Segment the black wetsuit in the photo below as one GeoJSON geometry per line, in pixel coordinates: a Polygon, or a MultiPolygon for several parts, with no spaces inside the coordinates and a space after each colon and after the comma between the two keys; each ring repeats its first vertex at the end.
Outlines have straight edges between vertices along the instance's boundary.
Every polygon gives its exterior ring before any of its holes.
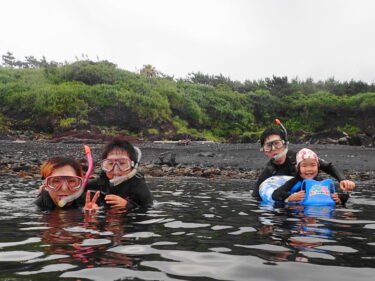
{"type": "MultiPolygon", "coordinates": [[[[272,197],[273,200],[278,201],[284,202],[290,195],[290,191],[293,187],[293,186],[299,182],[303,181],[303,179],[298,175],[289,180],[283,185],[278,188],[273,192],[272,197]]],[[[346,193],[338,193],[338,195],[340,199],[342,204],[345,204],[348,199],[349,199],[349,195],[346,193]]],[[[316,178],[314,179],[316,180],[320,180],[322,179],[316,178]]]]}
{"type": "MultiPolygon", "coordinates": [[[[153,198],[150,190],[147,185],[142,173],[138,173],[133,177],[126,181],[116,186],[112,186],[109,180],[106,176],[104,172],[102,172],[99,178],[91,181],[90,180],[86,187],[86,190],[98,190],[102,192],[102,194],[111,194],[120,196],[128,201],[126,209],[131,210],[142,208],[147,208],[153,206],[153,198]]],[[[109,206],[105,204],[105,207],[109,207],[109,206]]]]}
{"type": "MultiPolygon", "coordinates": [[[[280,175],[293,176],[293,177],[297,176],[297,172],[295,168],[296,162],[296,152],[288,151],[286,156],[287,156],[285,161],[283,164],[279,165],[274,164],[270,159],[265,168],[260,175],[253,189],[252,196],[258,199],[261,199],[259,193],[259,187],[262,182],[268,178],[273,176],[280,175]]],[[[340,171],[331,163],[323,160],[319,158],[319,169],[330,175],[340,181],[345,180],[344,176],[341,171],[340,171]]]]}
{"type": "MultiPolygon", "coordinates": [[[[58,207],[54,202],[50,196],[47,190],[43,188],[42,191],[34,202],[41,210],[52,210],[58,207]]],[[[80,195],[82,196],[63,207],[64,209],[75,208],[84,206],[84,200],[83,195],[80,195]]]]}

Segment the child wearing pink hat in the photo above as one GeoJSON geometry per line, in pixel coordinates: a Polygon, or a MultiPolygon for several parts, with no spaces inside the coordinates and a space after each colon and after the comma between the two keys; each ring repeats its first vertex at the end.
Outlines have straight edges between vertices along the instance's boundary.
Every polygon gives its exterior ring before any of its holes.
{"type": "MultiPolygon", "coordinates": [[[[319,172],[319,159],[316,153],[309,149],[303,147],[296,155],[296,168],[298,172],[298,175],[288,181],[283,185],[274,191],[272,195],[272,199],[276,201],[291,202],[302,201],[305,197],[305,191],[303,190],[293,193],[290,192],[295,185],[301,182],[306,179],[312,179],[316,180],[319,172]]],[[[348,200],[349,196],[348,194],[343,194],[333,193],[331,196],[336,203],[340,204],[344,204],[348,200]]]]}

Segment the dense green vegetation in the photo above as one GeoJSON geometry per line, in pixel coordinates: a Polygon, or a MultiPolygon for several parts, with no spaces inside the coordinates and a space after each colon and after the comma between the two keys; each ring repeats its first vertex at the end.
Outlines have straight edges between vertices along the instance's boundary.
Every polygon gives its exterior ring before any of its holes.
{"type": "Polygon", "coordinates": [[[124,131],[129,134],[146,137],[155,135],[167,139],[177,134],[184,134],[218,140],[227,140],[234,136],[244,140],[252,134],[257,134],[264,128],[271,125],[275,118],[281,119],[290,130],[301,130],[312,132],[333,128],[351,133],[365,131],[374,127],[375,115],[375,86],[360,81],[340,82],[333,79],[315,82],[311,78],[304,81],[296,79],[289,81],[287,77],[273,77],[262,80],[239,82],[220,75],[213,76],[200,73],[192,73],[185,79],[176,80],[161,73],[149,65],[144,66],[139,74],[120,69],[113,63],[106,61],[93,61],[84,59],[71,63],[48,62],[44,57],[40,60],[33,57],[26,57],[24,61],[16,60],[10,52],[2,56],[2,65],[0,69],[0,130],[29,130],[34,132],[55,133],[75,129],[89,129],[93,126],[109,132],[124,131]]]}

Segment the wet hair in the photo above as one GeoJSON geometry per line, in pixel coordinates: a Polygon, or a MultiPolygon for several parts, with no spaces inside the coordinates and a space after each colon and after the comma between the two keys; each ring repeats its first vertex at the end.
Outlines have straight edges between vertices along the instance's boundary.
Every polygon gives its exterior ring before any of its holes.
{"type": "Polygon", "coordinates": [[[278,135],[280,136],[282,140],[286,141],[285,134],[283,131],[277,128],[269,128],[265,130],[260,137],[260,142],[261,146],[263,146],[266,138],[272,135],[278,135]]]}
{"type": "Polygon", "coordinates": [[[83,170],[81,164],[77,161],[71,158],[70,158],[59,156],[55,157],[50,158],[43,163],[40,169],[40,173],[43,179],[44,179],[49,176],[58,168],[60,168],[66,166],[71,166],[74,170],[77,176],[83,177],[83,170]]]}
{"type": "Polygon", "coordinates": [[[106,159],[109,153],[115,150],[122,150],[128,153],[131,160],[135,163],[137,162],[137,154],[132,144],[125,140],[125,139],[119,137],[115,137],[111,142],[106,145],[102,154],[102,159],[106,159]]]}

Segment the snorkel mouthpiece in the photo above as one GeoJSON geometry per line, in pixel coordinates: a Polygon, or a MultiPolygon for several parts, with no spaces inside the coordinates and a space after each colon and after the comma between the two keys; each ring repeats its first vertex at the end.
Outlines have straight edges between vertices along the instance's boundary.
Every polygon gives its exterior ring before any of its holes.
{"type": "Polygon", "coordinates": [[[65,197],[61,199],[58,203],[58,207],[63,207],[68,203],[74,200],[75,200],[81,196],[87,184],[88,180],[94,169],[94,164],[92,155],[90,147],[86,145],[84,145],[84,146],[86,157],[88,164],[88,169],[86,172],[82,185],[79,190],[75,193],[71,195],[65,197]]]}
{"type": "Polygon", "coordinates": [[[288,151],[288,147],[286,146],[285,150],[282,152],[276,155],[271,158],[271,161],[274,161],[279,159],[286,155],[288,151]]]}

